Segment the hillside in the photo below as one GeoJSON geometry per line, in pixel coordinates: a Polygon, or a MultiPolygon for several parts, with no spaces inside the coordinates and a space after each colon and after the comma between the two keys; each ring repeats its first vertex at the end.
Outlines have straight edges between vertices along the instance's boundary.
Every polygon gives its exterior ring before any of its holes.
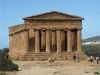
{"type": "Polygon", "coordinates": [[[92,56],[90,55],[96,56],[100,56],[100,36],[93,36],[95,37],[86,38],[88,39],[83,39],[82,48],[82,50],[87,54],[85,55],[92,56]]]}
{"type": "Polygon", "coordinates": [[[83,39],[82,43],[83,41],[83,43],[90,42],[100,42],[100,36],[93,36],[95,37],[86,38],[88,39],[83,39]]]}

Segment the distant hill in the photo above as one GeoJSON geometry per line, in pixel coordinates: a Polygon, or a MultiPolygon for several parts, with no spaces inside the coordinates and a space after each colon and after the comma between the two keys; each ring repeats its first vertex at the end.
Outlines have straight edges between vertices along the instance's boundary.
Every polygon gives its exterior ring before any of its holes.
{"type": "Polygon", "coordinates": [[[95,37],[91,37],[86,39],[81,40],[83,41],[82,44],[82,49],[86,55],[91,56],[92,54],[95,58],[95,56],[99,56],[100,58],[100,36],[93,36],[95,37]]]}
{"type": "Polygon", "coordinates": [[[89,42],[95,43],[100,42],[100,36],[96,36],[92,37],[85,39],[82,40],[82,43],[91,43],[89,42]]]}

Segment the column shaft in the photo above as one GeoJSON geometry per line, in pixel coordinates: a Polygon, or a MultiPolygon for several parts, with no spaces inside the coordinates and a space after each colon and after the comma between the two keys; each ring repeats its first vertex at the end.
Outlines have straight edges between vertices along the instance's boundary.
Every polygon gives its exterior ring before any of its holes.
{"type": "Polygon", "coordinates": [[[58,53],[61,52],[61,31],[59,30],[57,30],[56,34],[57,32],[57,51],[58,53]]]}
{"type": "Polygon", "coordinates": [[[41,50],[44,52],[46,48],[45,45],[46,47],[46,35],[45,30],[42,30],[41,33],[41,50]]]}
{"type": "Polygon", "coordinates": [[[65,47],[66,43],[65,35],[65,31],[63,29],[61,32],[61,44],[63,53],[65,50],[66,52],[66,45],[65,47]]]}
{"type": "Polygon", "coordinates": [[[15,36],[16,35],[13,35],[13,48],[15,51],[16,44],[15,41],[16,43],[15,36]]]}
{"type": "Polygon", "coordinates": [[[22,33],[24,34],[23,39],[23,49],[25,49],[27,51],[29,48],[29,30],[26,30],[22,33]]]}
{"type": "Polygon", "coordinates": [[[34,29],[30,29],[29,31],[29,35],[30,39],[29,40],[29,44],[30,46],[29,47],[30,51],[33,51],[31,52],[35,51],[35,38],[34,29]]]}
{"type": "Polygon", "coordinates": [[[46,30],[46,52],[50,52],[50,31],[48,30],[46,30]]]}
{"type": "Polygon", "coordinates": [[[67,52],[71,52],[72,51],[71,42],[71,30],[68,30],[67,33],[67,52]]]}
{"type": "Polygon", "coordinates": [[[55,52],[56,50],[56,33],[54,29],[52,32],[52,52],[55,52]]]}
{"type": "Polygon", "coordinates": [[[14,47],[12,46],[13,44],[13,38],[12,37],[14,36],[9,36],[9,50],[10,50],[14,47]]]}
{"type": "Polygon", "coordinates": [[[81,37],[81,30],[78,30],[77,33],[77,51],[80,52],[81,50],[81,40],[82,42],[81,37]]]}
{"type": "Polygon", "coordinates": [[[39,34],[39,30],[35,30],[35,53],[39,53],[40,51],[40,41],[39,34]]]}

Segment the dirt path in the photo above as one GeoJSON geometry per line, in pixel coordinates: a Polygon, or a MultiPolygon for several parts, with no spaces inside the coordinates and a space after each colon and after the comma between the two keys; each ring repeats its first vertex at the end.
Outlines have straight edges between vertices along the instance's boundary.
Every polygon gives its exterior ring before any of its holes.
{"type": "Polygon", "coordinates": [[[50,63],[46,61],[15,61],[15,63],[16,63],[21,67],[19,69],[21,70],[17,72],[12,72],[5,74],[8,75],[94,75],[94,72],[99,72],[100,74],[100,64],[96,65],[98,64],[88,62],[86,61],[77,62],[69,61],[58,61],[50,63]]]}

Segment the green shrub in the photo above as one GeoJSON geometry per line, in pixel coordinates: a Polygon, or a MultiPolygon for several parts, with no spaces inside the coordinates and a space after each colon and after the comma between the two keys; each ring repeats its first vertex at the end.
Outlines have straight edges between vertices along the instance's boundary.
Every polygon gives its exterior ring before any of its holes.
{"type": "Polygon", "coordinates": [[[18,67],[19,68],[17,64],[13,63],[11,60],[7,59],[4,59],[0,60],[0,71],[18,71],[18,67]]]}
{"type": "Polygon", "coordinates": [[[100,75],[100,73],[98,72],[94,72],[95,75],[100,75]]]}

